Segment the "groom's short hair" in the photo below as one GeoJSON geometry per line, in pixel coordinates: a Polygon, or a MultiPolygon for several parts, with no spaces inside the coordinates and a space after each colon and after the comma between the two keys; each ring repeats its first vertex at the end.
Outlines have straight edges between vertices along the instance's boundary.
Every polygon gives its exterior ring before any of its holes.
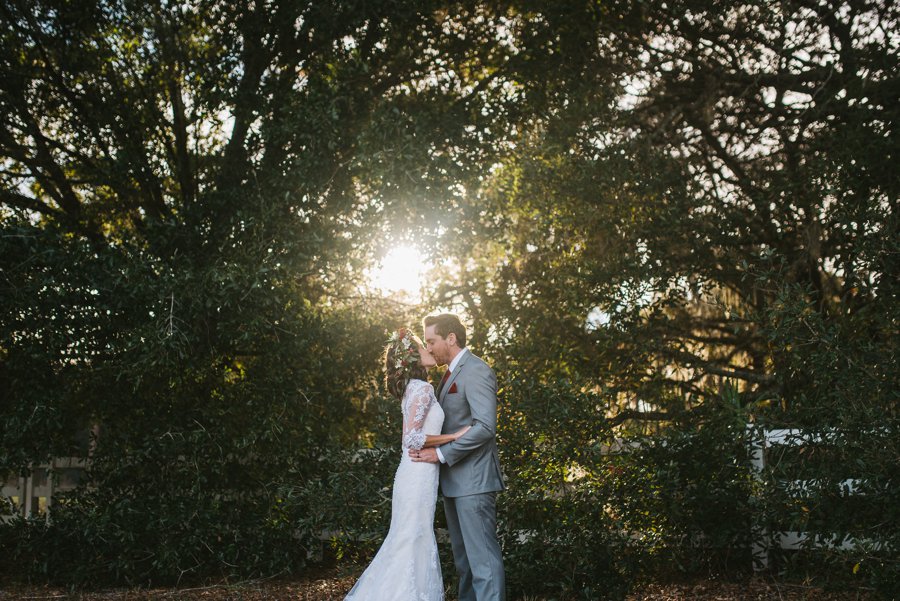
{"type": "Polygon", "coordinates": [[[456,336],[457,343],[460,348],[464,348],[466,344],[466,330],[457,315],[446,313],[443,314],[427,316],[423,321],[424,327],[435,326],[435,333],[445,339],[450,333],[454,333],[456,336]]]}

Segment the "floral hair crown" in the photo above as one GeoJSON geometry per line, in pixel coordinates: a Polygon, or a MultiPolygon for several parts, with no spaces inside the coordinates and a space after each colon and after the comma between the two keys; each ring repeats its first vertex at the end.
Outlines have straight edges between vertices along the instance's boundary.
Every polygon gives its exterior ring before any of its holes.
{"type": "Polygon", "coordinates": [[[394,363],[394,368],[403,372],[408,372],[412,366],[419,363],[420,359],[416,342],[411,333],[407,328],[400,328],[391,334],[388,342],[394,349],[393,357],[394,363]]]}

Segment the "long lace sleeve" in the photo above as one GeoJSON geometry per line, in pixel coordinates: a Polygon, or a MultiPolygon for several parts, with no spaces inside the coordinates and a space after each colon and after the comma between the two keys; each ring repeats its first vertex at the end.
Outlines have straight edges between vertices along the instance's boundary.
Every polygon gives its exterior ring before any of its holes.
{"type": "MultiPolygon", "coordinates": [[[[423,448],[426,438],[423,428],[429,410],[436,400],[432,387],[427,382],[423,382],[407,392],[404,410],[403,446],[410,449],[419,449],[423,448]]],[[[409,386],[413,386],[412,381],[409,386]]]]}

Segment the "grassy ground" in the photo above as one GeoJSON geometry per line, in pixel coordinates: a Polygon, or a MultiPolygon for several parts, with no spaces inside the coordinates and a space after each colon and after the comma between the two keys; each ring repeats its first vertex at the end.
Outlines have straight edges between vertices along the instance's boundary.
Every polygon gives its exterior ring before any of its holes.
{"type": "MultiPolygon", "coordinates": [[[[356,580],[355,576],[322,575],[322,577],[293,581],[244,582],[236,584],[189,588],[140,590],[136,589],[73,593],[61,589],[33,587],[0,588],[0,599],[33,600],[125,601],[166,600],[211,601],[322,601],[341,600],[356,580]]],[[[763,579],[755,579],[746,582],[734,583],[699,581],[688,583],[644,586],[628,596],[628,601],[860,601],[874,601],[875,597],[865,592],[826,592],[819,588],[782,584],[763,579]]],[[[540,597],[525,597],[514,601],[551,601],[540,597]]],[[[453,601],[454,595],[448,594],[447,601],[453,601]]]]}

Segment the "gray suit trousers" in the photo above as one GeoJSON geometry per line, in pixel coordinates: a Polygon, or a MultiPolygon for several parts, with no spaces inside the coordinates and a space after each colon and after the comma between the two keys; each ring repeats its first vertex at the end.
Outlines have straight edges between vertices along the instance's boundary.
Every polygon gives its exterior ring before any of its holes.
{"type": "Polygon", "coordinates": [[[505,579],[501,553],[496,533],[496,492],[490,492],[457,497],[444,497],[444,506],[455,564],[460,578],[458,601],[505,601],[505,579]]]}

